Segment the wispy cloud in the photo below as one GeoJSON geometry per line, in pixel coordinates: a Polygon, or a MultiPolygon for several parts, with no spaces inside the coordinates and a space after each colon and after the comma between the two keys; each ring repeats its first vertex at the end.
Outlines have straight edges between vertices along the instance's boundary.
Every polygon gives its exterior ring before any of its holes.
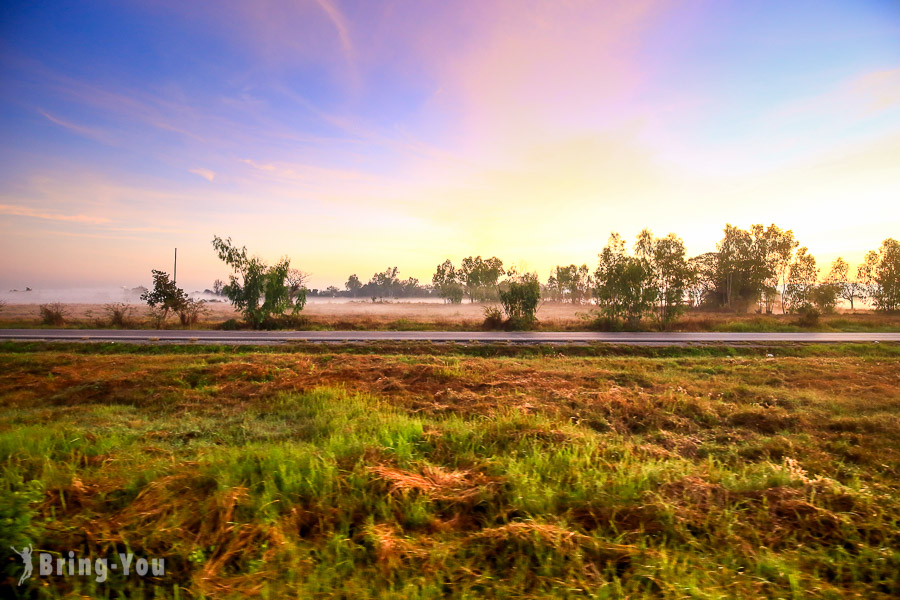
{"type": "Polygon", "coordinates": [[[327,15],[337,31],[348,63],[353,65],[355,52],[349,33],[346,20],[343,15],[334,4],[331,0],[316,0],[316,2],[327,15]]]}
{"type": "Polygon", "coordinates": [[[104,143],[109,144],[113,142],[112,137],[106,133],[98,129],[76,124],[53,115],[43,110],[39,110],[40,114],[53,123],[82,136],[104,143]]]}
{"type": "Polygon", "coordinates": [[[47,220],[71,222],[89,224],[101,224],[111,222],[107,218],[84,215],[69,215],[60,213],[43,211],[24,206],[10,205],[2,204],[0,207],[0,214],[47,220]]]}
{"type": "Polygon", "coordinates": [[[195,174],[206,179],[211,182],[213,182],[216,176],[215,172],[209,169],[203,168],[192,168],[188,170],[191,174],[195,174]]]}

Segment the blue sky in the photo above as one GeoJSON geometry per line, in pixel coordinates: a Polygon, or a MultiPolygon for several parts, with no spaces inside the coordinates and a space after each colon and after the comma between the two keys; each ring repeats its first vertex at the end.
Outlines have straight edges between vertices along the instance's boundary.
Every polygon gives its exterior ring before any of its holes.
{"type": "Polygon", "coordinates": [[[853,263],[900,227],[900,8],[893,2],[432,2],[267,1],[259,2],[6,2],[0,10],[0,253],[5,257],[0,286],[135,285],[149,281],[150,268],[166,268],[177,245],[185,286],[203,288],[226,272],[209,245],[213,234],[229,236],[272,261],[285,253],[321,287],[397,265],[403,275],[429,280],[436,264],[471,254],[494,255],[545,276],[555,263],[593,263],[611,230],[632,238],[643,227],[682,235],[692,254],[712,250],[726,221],[745,227],[757,221],[792,228],[824,267],[840,253],[853,263]]]}

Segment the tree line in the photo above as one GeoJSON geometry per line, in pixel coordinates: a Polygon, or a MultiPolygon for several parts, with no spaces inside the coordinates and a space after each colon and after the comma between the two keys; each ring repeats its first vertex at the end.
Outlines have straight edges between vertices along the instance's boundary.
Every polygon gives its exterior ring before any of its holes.
{"type": "MultiPolygon", "coordinates": [[[[602,319],[632,327],[648,317],[665,327],[690,306],[745,311],[754,306],[758,313],[772,314],[779,303],[782,313],[815,314],[832,311],[841,298],[852,305],[868,299],[877,311],[900,311],[900,242],[888,237],[877,250],[870,250],[852,276],[847,262],[839,256],[820,278],[822,271],[806,247],[801,247],[791,230],[755,224],[746,230],[727,224],[715,251],[688,258],[683,240],[673,233],[659,238],[646,228],[639,233],[630,251],[623,237],[613,232],[598,256],[597,266],[592,271],[586,264],[556,265],[544,285],[535,273],[518,273],[514,267],[506,267],[498,257],[466,256],[457,268],[449,258],[437,266],[430,285],[420,285],[417,278],[400,279],[397,266],[375,274],[364,284],[356,274],[350,275],[342,291],[332,286],[323,291],[307,289],[306,274],[292,267],[287,256],[271,266],[228,240],[214,235],[212,244],[219,257],[232,271],[227,284],[217,279],[212,292],[227,297],[255,329],[273,317],[302,310],[309,295],[377,298],[441,297],[446,302],[498,302],[513,326],[530,326],[541,300],[597,305],[602,319]]],[[[162,271],[153,271],[154,287],[141,298],[158,311],[161,323],[172,310],[184,321],[195,321],[198,308],[162,271]]],[[[499,312],[485,313],[489,320],[499,319],[499,312]]]]}
{"type": "MultiPolygon", "coordinates": [[[[605,318],[635,326],[642,318],[652,317],[661,325],[668,324],[690,306],[743,312],[754,307],[758,313],[772,314],[780,303],[781,313],[831,312],[841,299],[848,301],[853,309],[858,302],[870,300],[876,310],[893,311],[900,309],[900,242],[892,238],[885,239],[878,250],[869,251],[853,275],[845,259],[838,257],[823,274],[807,247],[801,246],[791,230],[757,224],[746,230],[727,224],[714,252],[687,258],[683,240],[673,233],[659,238],[646,228],[639,233],[630,252],[624,239],[617,233],[612,233],[606,245],[599,254],[597,267],[591,271],[587,264],[556,265],[541,290],[542,299],[580,304],[596,303],[605,318]]],[[[432,280],[435,291],[448,302],[461,302],[464,296],[474,302],[495,299],[501,288],[499,279],[505,272],[501,260],[468,257],[457,269],[449,259],[438,266],[432,280]]]]}

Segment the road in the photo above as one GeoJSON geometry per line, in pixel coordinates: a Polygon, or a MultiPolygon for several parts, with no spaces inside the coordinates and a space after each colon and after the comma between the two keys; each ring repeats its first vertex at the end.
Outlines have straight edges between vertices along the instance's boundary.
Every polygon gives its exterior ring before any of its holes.
{"type": "Polygon", "coordinates": [[[92,342],[236,344],[267,344],[293,342],[353,342],[400,341],[480,343],[600,343],[636,345],[731,344],[801,343],[900,342],[900,333],[732,333],[710,332],[685,333],[665,332],[475,332],[375,331],[256,331],[180,330],[98,330],[76,329],[0,329],[0,340],[92,342]]]}

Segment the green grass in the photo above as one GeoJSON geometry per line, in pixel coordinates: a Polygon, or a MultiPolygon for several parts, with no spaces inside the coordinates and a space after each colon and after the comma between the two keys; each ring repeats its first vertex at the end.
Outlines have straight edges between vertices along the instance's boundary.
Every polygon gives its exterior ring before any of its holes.
{"type": "Polygon", "coordinates": [[[233,352],[186,348],[13,345],[0,345],[0,538],[8,545],[96,557],[124,551],[166,559],[166,576],[140,579],[113,573],[104,584],[80,577],[37,577],[16,589],[21,563],[7,548],[0,551],[10,597],[167,597],[526,598],[565,597],[622,598],[890,598],[900,594],[900,403],[897,350],[888,345],[871,351],[828,346],[772,360],[760,354],[592,356],[524,352],[510,356],[414,352],[376,355],[328,351],[315,354],[243,347],[233,352]]]}

